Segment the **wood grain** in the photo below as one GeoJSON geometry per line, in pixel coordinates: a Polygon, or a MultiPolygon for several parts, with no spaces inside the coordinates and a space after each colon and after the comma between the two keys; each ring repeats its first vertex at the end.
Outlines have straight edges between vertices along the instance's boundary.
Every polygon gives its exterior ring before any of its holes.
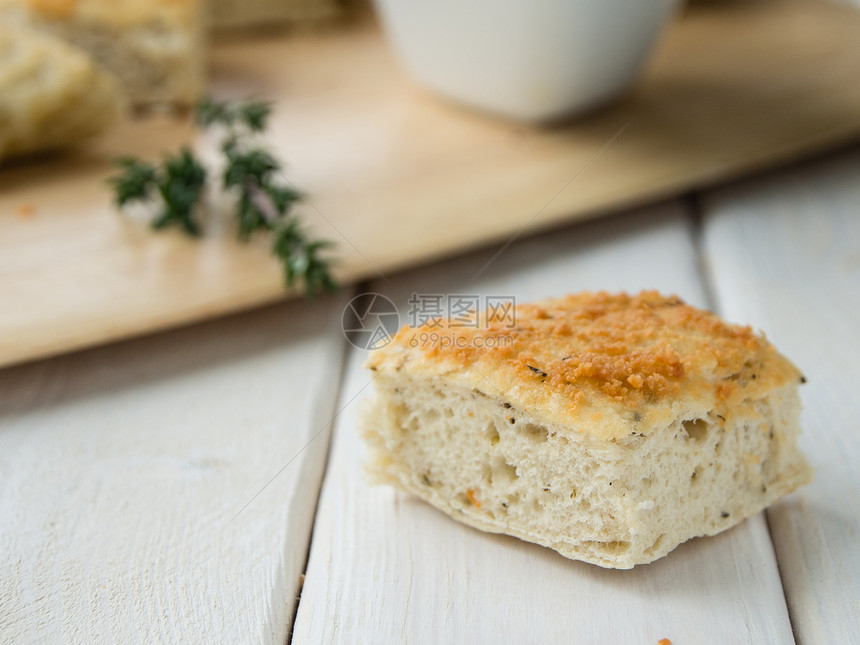
{"type": "MultiPolygon", "coordinates": [[[[806,154],[860,134],[860,16],[846,8],[813,1],[759,0],[699,4],[671,28],[638,87],[612,107],[572,123],[544,129],[510,125],[453,107],[415,88],[400,70],[374,28],[363,28],[290,38],[275,36],[217,42],[211,57],[212,90],[223,96],[258,95],[276,100],[273,134],[278,152],[290,163],[286,176],[312,196],[303,213],[311,226],[338,244],[339,275],[348,282],[506,238],[534,216],[529,232],[710,183],[806,154]],[[623,136],[595,159],[602,147],[627,123],[623,136]]],[[[217,234],[199,245],[172,233],[157,235],[117,219],[104,184],[111,158],[118,154],[156,155],[190,138],[187,125],[144,121],[127,124],[93,146],[67,156],[8,167],[0,171],[0,365],[32,359],[250,307],[285,297],[278,268],[263,244],[245,248],[217,234]]]]}
{"type": "Polygon", "coordinates": [[[4,643],[284,643],[293,614],[325,458],[344,342],[338,326],[343,299],[332,299],[313,305],[293,303],[174,332],[0,371],[0,640],[4,643]]]}
{"type": "Polygon", "coordinates": [[[715,193],[705,201],[705,245],[721,310],[730,318],[749,321],[766,331],[771,340],[802,369],[810,382],[801,390],[804,404],[802,448],[817,471],[814,482],[767,511],[797,641],[803,644],[860,642],[860,472],[856,466],[860,457],[860,401],[856,392],[860,391],[860,220],[857,215],[860,204],[860,150],[841,157],[715,193]]]}
{"type": "MultiPolygon", "coordinates": [[[[369,487],[362,476],[354,403],[337,420],[332,453],[323,486],[306,577],[295,626],[293,643],[653,643],[668,637],[675,643],[790,643],[792,636],[773,551],[762,514],[717,537],[691,541],[656,563],[626,571],[613,571],[567,560],[552,551],[508,537],[481,533],[458,523],[418,500],[385,487],[369,487]]],[[[411,292],[506,294],[524,300],[584,289],[638,289],[649,286],[680,294],[695,304],[705,304],[689,227],[679,207],[668,205],[514,244],[476,281],[469,280],[488,258],[478,255],[416,271],[375,287],[403,306],[411,292]]],[[[371,378],[361,367],[364,353],[357,350],[351,354],[341,405],[363,394],[371,378]]]]}

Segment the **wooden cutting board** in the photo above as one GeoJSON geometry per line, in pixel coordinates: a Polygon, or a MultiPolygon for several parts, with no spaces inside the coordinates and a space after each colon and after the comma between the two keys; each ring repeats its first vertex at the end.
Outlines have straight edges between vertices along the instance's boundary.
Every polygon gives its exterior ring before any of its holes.
{"type": "MultiPolygon", "coordinates": [[[[636,89],[607,109],[563,126],[536,128],[502,122],[449,105],[415,87],[399,67],[373,25],[303,36],[270,35],[215,43],[211,61],[213,93],[224,96],[256,95],[275,100],[272,135],[278,154],[288,162],[288,178],[311,195],[303,210],[307,224],[337,243],[338,275],[349,282],[488,244],[488,258],[515,233],[527,234],[566,222],[701,187],[798,158],[857,137],[860,130],[860,12],[812,0],[729,0],[696,5],[671,27],[636,89]],[[607,149],[600,151],[625,124],[627,128],[607,149]]],[[[60,157],[4,167],[0,172],[0,365],[6,365],[228,313],[286,297],[278,267],[263,242],[244,246],[217,234],[197,243],[173,232],[155,233],[116,214],[104,182],[118,154],[156,155],[192,138],[187,122],[149,119],[128,122],[87,147],[60,157]]]]}

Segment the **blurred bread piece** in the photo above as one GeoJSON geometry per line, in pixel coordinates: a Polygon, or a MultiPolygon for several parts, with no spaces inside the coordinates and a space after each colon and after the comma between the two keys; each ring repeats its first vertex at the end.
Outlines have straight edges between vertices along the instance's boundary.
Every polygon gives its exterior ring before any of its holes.
{"type": "Polygon", "coordinates": [[[369,469],[374,478],[415,494],[460,521],[486,531],[508,534],[552,548],[569,558],[612,568],[628,568],[660,558],[688,539],[727,530],[810,480],[810,470],[798,447],[801,373],[763,337],[748,328],[726,323],[713,314],[651,291],[637,295],[585,293],[517,307],[515,319],[485,317],[474,328],[434,321],[424,328],[402,328],[392,343],[369,356],[375,393],[363,406],[361,426],[370,450],[369,469]]]}
{"type": "Polygon", "coordinates": [[[187,105],[193,103],[204,90],[204,14],[201,0],[0,0],[0,21],[15,27],[26,26],[52,34],[87,51],[102,67],[116,76],[129,100],[136,105],[187,105]]]}
{"type": "Polygon", "coordinates": [[[115,79],[96,65],[88,55],[75,47],[42,33],[18,27],[13,29],[0,24],[0,160],[8,157],[64,147],[76,143],[105,129],[120,115],[122,103],[115,79]]]}

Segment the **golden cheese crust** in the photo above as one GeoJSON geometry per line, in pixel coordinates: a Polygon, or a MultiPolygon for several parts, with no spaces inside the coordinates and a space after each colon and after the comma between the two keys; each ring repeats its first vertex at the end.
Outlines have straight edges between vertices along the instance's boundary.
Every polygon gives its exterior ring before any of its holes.
{"type": "Polygon", "coordinates": [[[391,375],[398,373],[427,377],[438,377],[497,397],[542,421],[567,426],[605,440],[619,439],[633,432],[645,434],[681,415],[691,419],[712,414],[724,419],[773,391],[801,380],[800,371],[762,336],[747,326],[728,324],[712,313],[688,305],[679,298],[648,291],[636,295],[589,292],[517,306],[515,320],[480,313],[478,327],[457,327],[453,321],[437,319],[415,328],[404,326],[389,345],[370,354],[368,368],[391,375]]]}

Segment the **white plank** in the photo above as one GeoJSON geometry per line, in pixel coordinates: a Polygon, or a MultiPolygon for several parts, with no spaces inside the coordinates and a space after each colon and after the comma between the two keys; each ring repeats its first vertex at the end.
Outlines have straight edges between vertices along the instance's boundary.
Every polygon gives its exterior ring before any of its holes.
{"type": "Polygon", "coordinates": [[[767,511],[796,635],[800,643],[860,643],[860,471],[857,466],[860,461],[860,397],[860,216],[860,153],[856,152],[719,192],[705,201],[705,243],[721,309],[730,318],[747,320],[766,331],[773,343],[797,363],[810,381],[801,389],[804,403],[802,447],[817,471],[814,483],[767,511]]]}
{"type": "MultiPolygon", "coordinates": [[[[668,637],[675,643],[788,643],[792,637],[774,555],[762,514],[719,536],[686,543],[661,561],[629,571],[613,571],[567,560],[555,552],[508,537],[482,533],[459,524],[420,501],[385,487],[371,487],[363,480],[361,466],[362,447],[357,436],[354,397],[360,398],[371,377],[361,370],[363,351],[351,354],[341,405],[347,405],[336,424],[333,450],[323,486],[307,573],[294,632],[294,643],[654,643],[668,637]]],[[[679,206],[668,205],[577,227],[512,245],[474,284],[468,279],[493,253],[429,267],[374,286],[403,306],[410,292],[514,295],[521,301],[589,288],[638,290],[647,286],[678,293],[695,304],[704,304],[690,232],[679,206]]]]}
{"type": "Polygon", "coordinates": [[[0,372],[0,640],[4,643],[284,643],[293,614],[325,458],[343,347],[339,319],[344,297],[313,303],[296,302],[224,320],[0,372]],[[234,516],[297,453],[289,467],[234,520],[234,516]],[[321,429],[321,434],[301,453],[301,449],[321,429]]]}

